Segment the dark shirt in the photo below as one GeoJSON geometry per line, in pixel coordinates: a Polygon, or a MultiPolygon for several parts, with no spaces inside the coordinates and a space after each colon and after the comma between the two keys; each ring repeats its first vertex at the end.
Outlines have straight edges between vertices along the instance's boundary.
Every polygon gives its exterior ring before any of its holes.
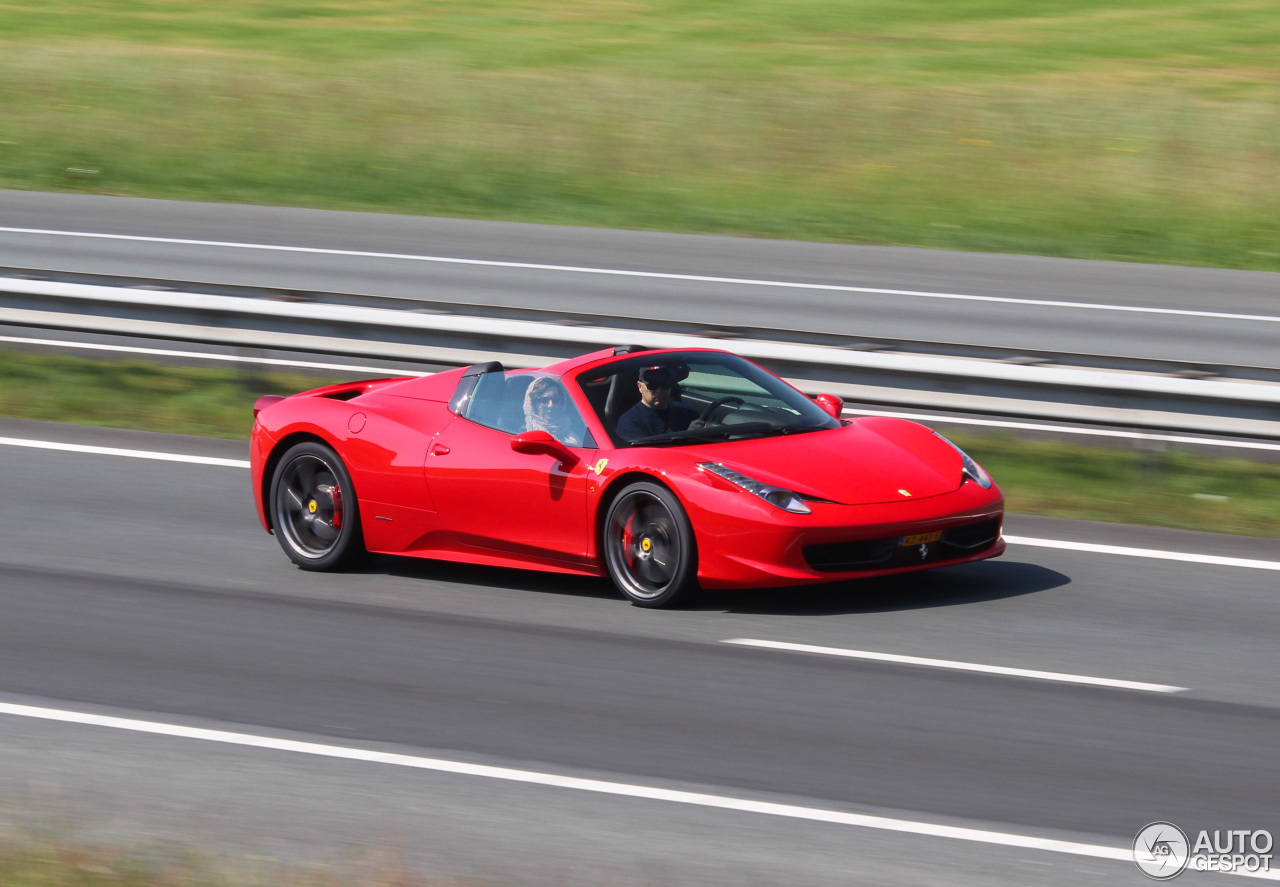
{"type": "Polygon", "coordinates": [[[691,422],[699,416],[696,410],[683,404],[671,402],[666,410],[659,411],[647,406],[642,401],[636,404],[620,417],[617,426],[618,435],[625,440],[632,441],[648,436],[671,432],[687,430],[691,422]]]}

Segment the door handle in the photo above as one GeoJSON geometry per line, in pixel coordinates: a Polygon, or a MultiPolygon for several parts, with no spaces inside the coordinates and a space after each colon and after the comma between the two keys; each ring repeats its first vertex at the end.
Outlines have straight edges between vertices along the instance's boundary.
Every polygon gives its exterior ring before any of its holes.
{"type": "Polygon", "coordinates": [[[450,448],[440,443],[435,443],[431,448],[430,453],[438,456],[450,454],[450,448]]]}

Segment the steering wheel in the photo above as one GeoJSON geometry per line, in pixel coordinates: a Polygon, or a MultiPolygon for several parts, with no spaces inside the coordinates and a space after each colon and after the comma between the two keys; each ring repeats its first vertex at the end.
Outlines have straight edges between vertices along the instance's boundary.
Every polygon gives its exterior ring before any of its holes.
{"type": "Polygon", "coordinates": [[[728,404],[734,404],[739,407],[744,404],[743,398],[735,396],[724,396],[716,399],[707,405],[701,412],[696,421],[705,423],[710,415],[719,407],[728,404]]]}

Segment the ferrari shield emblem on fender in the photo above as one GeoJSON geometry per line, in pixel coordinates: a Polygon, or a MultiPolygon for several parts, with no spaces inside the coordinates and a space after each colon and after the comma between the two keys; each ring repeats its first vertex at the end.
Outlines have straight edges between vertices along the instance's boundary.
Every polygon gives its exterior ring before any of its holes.
{"type": "Polygon", "coordinates": [[[602,458],[596,462],[592,469],[599,477],[602,473],[609,461],[607,458],[602,458]]]}
{"type": "Polygon", "coordinates": [[[899,489],[898,492],[902,495],[909,498],[912,494],[908,490],[904,489],[899,489]]]}

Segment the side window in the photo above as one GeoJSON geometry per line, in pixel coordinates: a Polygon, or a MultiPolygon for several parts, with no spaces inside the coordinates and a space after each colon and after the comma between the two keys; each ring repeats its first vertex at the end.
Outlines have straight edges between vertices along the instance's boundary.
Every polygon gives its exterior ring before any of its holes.
{"type": "Polygon", "coordinates": [[[506,374],[501,372],[490,372],[480,376],[462,415],[469,420],[488,427],[515,433],[511,428],[504,408],[506,404],[506,374]]]}
{"type": "Polygon", "coordinates": [[[510,434],[533,430],[545,430],[563,444],[574,447],[595,446],[577,409],[559,379],[553,376],[519,373],[490,372],[480,376],[461,413],[467,420],[510,434]]]}
{"type": "Polygon", "coordinates": [[[589,435],[580,413],[560,380],[552,376],[536,376],[528,384],[523,393],[522,408],[526,430],[545,430],[561,443],[572,447],[595,446],[589,435]]]}

